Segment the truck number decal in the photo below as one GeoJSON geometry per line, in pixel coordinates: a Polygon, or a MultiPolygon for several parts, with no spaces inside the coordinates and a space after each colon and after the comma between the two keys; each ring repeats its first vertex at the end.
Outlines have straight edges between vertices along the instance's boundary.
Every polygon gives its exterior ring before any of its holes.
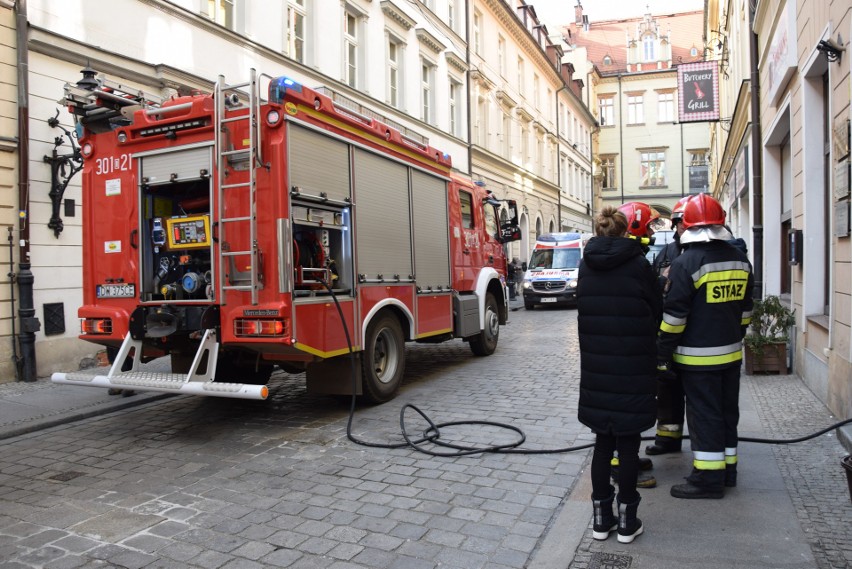
{"type": "Polygon", "coordinates": [[[102,158],[97,158],[95,161],[95,175],[104,175],[122,171],[130,171],[131,158],[130,154],[125,153],[118,156],[110,156],[102,158]]]}

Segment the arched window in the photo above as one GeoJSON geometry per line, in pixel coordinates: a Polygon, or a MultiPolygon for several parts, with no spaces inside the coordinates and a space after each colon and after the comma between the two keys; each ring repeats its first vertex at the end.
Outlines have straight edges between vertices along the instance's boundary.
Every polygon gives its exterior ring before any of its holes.
{"type": "Polygon", "coordinates": [[[613,65],[612,64],[612,59],[609,55],[605,55],[603,59],[603,64],[607,66],[613,65]]]}
{"type": "Polygon", "coordinates": [[[693,46],[690,51],[690,56],[695,57],[698,55],[698,48],[694,46],[693,46]]]}

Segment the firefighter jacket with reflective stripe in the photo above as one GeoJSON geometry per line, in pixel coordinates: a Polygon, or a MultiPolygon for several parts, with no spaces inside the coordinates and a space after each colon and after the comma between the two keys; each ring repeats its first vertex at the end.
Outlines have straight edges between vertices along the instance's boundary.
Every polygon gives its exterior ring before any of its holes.
{"type": "Polygon", "coordinates": [[[669,273],[671,284],[666,297],[658,341],[658,358],[662,361],[673,362],[676,367],[695,370],[711,370],[740,365],[742,357],[742,339],[750,322],[753,303],[752,293],[754,284],[751,264],[743,252],[724,241],[713,240],[708,242],[690,244],[672,264],[669,273]]]}

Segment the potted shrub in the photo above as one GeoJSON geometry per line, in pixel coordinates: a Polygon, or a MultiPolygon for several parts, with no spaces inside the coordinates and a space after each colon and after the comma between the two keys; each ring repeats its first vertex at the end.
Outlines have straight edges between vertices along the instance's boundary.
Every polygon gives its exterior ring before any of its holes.
{"type": "Polygon", "coordinates": [[[752,374],[758,372],[788,373],[787,362],[787,347],[790,331],[795,323],[795,313],[781,302],[779,296],[769,295],[761,300],[755,300],[749,332],[744,338],[746,374],[752,374]]]}

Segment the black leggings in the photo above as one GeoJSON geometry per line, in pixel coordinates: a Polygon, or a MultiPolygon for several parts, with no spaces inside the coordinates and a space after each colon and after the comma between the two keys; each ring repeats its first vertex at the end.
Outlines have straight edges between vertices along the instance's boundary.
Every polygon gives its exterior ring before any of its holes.
{"type": "Polygon", "coordinates": [[[619,460],[618,476],[619,496],[619,501],[623,503],[634,503],[639,497],[636,487],[638,475],[639,449],[641,441],[641,434],[617,436],[597,433],[591,467],[591,477],[593,489],[593,499],[599,500],[608,498],[610,494],[611,461],[614,451],[618,450],[619,460]]]}

